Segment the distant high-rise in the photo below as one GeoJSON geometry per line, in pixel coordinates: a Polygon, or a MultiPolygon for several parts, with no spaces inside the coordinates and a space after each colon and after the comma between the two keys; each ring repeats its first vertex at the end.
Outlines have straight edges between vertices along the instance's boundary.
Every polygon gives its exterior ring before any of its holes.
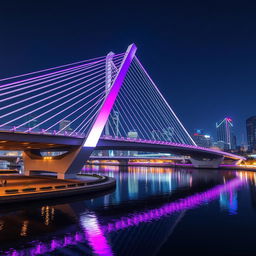
{"type": "Polygon", "coordinates": [[[235,148],[234,138],[233,129],[233,123],[231,118],[225,118],[221,121],[216,123],[217,137],[217,142],[223,142],[224,146],[224,150],[230,150],[235,148]]]}
{"type": "Polygon", "coordinates": [[[248,143],[250,150],[256,150],[256,116],[251,116],[253,117],[248,118],[246,121],[247,137],[248,143]]]}
{"type": "Polygon", "coordinates": [[[205,133],[202,129],[195,129],[195,131],[193,135],[193,138],[195,142],[198,146],[210,148],[209,147],[213,146],[212,145],[212,140],[210,135],[205,133]]]}
{"type": "Polygon", "coordinates": [[[137,139],[138,137],[138,132],[136,131],[130,131],[127,133],[127,137],[130,138],[132,138],[137,139]]]}

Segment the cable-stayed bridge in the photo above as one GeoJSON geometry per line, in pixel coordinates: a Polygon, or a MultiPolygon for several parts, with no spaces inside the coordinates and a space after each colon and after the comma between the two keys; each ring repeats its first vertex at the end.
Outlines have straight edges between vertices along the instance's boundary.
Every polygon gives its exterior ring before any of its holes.
{"type": "Polygon", "coordinates": [[[0,149],[24,150],[23,156],[25,172],[28,176],[31,171],[52,171],[58,173],[58,178],[73,177],[79,171],[95,149],[112,149],[161,152],[167,152],[191,156],[192,163],[197,167],[218,167],[224,158],[239,161],[244,159],[243,157],[224,152],[197,146],[159,90],[135,54],[137,49],[136,44],[131,44],[126,52],[117,54],[111,52],[105,56],[30,73],[0,80],[0,149]],[[61,151],[65,153],[52,157],[43,157],[41,151],[61,151]]]}

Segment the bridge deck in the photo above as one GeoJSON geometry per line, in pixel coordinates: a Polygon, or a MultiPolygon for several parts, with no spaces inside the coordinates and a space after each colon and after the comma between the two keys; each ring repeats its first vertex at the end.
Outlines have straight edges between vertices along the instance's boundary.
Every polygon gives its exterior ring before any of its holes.
{"type": "MultiPolygon", "coordinates": [[[[104,150],[104,149],[129,150],[133,150],[149,152],[166,152],[173,153],[179,155],[187,155],[211,157],[216,156],[214,157],[222,156],[226,158],[238,160],[240,159],[245,160],[244,157],[229,153],[212,149],[189,145],[170,142],[148,140],[124,138],[124,137],[119,138],[117,137],[105,136],[101,137],[95,149],[104,150]]],[[[83,144],[84,138],[75,136],[70,136],[47,134],[36,134],[17,132],[8,132],[0,132],[0,150],[15,150],[38,149],[46,149],[51,150],[58,149],[62,149],[64,150],[68,148],[81,146],[83,144]]]]}

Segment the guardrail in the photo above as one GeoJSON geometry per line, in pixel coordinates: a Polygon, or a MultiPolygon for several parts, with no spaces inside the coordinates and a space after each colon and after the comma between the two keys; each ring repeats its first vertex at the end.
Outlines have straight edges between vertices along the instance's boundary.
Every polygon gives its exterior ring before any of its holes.
{"type": "Polygon", "coordinates": [[[162,141],[150,140],[133,138],[129,138],[113,136],[102,136],[101,139],[106,140],[122,141],[138,143],[152,144],[159,145],[167,145],[171,146],[176,147],[187,149],[192,149],[209,153],[214,153],[219,155],[228,156],[232,158],[246,160],[246,158],[241,156],[226,152],[209,148],[206,148],[194,145],[190,145],[179,143],[172,142],[168,141],[162,141]]]}
{"type": "MultiPolygon", "coordinates": [[[[210,153],[214,153],[220,155],[228,156],[232,158],[246,160],[246,158],[241,156],[226,152],[208,148],[201,147],[194,145],[190,145],[179,143],[172,142],[168,141],[162,141],[150,140],[134,138],[129,138],[113,136],[109,136],[103,135],[105,136],[100,137],[100,139],[120,141],[134,142],[137,143],[143,143],[159,145],[166,145],[183,148],[186,149],[192,149],[210,153]]],[[[87,134],[81,133],[75,133],[66,131],[62,132],[57,131],[55,130],[51,131],[47,131],[43,129],[42,129],[38,131],[34,130],[29,131],[26,127],[26,129],[20,129],[22,128],[17,129],[14,127],[11,128],[2,128],[1,127],[0,132],[8,132],[21,133],[39,135],[37,134],[46,135],[63,136],[79,138],[85,138],[87,134]]]]}
{"type": "Polygon", "coordinates": [[[62,136],[75,137],[79,138],[83,138],[87,135],[85,133],[81,133],[70,131],[63,131],[53,130],[37,129],[23,128],[18,128],[14,126],[6,126],[0,128],[0,132],[7,132],[20,133],[38,135],[38,134],[43,135],[47,135],[62,136]]]}
{"type": "Polygon", "coordinates": [[[46,186],[36,188],[36,187],[27,188],[17,189],[6,189],[5,192],[7,194],[17,194],[22,193],[39,192],[52,190],[69,189],[76,188],[85,186],[90,184],[87,183],[89,182],[79,182],[77,183],[73,183],[65,185],[46,186]]]}
{"type": "Polygon", "coordinates": [[[99,179],[97,180],[91,181],[87,181],[88,186],[89,185],[92,185],[104,182],[108,180],[108,177],[107,176],[103,176],[96,174],[86,174],[80,173],[77,175],[82,176],[87,176],[92,177],[90,176],[96,177],[99,179]]]}

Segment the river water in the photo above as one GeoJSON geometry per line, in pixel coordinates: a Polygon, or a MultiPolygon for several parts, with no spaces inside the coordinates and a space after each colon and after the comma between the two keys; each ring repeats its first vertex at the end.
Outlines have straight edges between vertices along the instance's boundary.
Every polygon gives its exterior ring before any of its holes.
{"type": "Polygon", "coordinates": [[[255,237],[256,227],[256,175],[252,172],[163,168],[146,167],[89,166],[82,171],[88,173],[99,173],[116,178],[117,185],[115,190],[91,196],[78,196],[61,199],[6,206],[0,206],[0,255],[10,255],[14,256],[29,255],[119,255],[123,256],[144,255],[256,255],[255,237]]]}

